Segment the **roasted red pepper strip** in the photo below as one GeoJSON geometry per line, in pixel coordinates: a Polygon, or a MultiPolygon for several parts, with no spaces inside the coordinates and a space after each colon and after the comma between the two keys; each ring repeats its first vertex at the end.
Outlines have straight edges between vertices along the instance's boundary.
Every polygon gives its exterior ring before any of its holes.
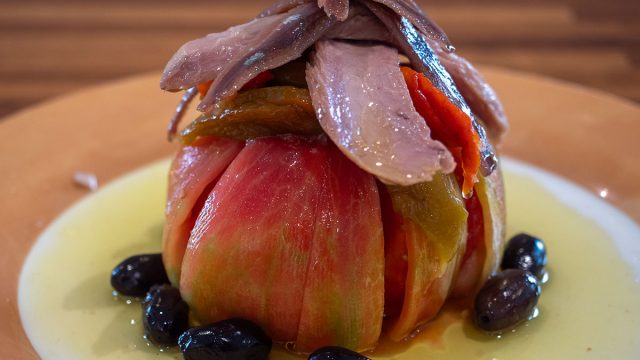
{"type": "Polygon", "coordinates": [[[463,177],[462,190],[465,198],[469,198],[473,191],[473,186],[477,181],[477,175],[480,165],[480,137],[473,128],[471,119],[454,104],[428,80],[426,76],[407,67],[401,67],[402,71],[415,107],[419,114],[424,118],[432,132],[432,137],[445,145],[453,155],[458,165],[462,167],[463,177]]]}
{"type": "MultiPolygon", "coordinates": [[[[271,71],[267,70],[259,74],[248,82],[242,87],[241,91],[255,89],[262,87],[269,81],[274,79],[274,75],[271,71]]],[[[200,100],[205,96],[213,82],[213,80],[197,85],[198,91],[200,95],[200,100]]]]}
{"type": "Polygon", "coordinates": [[[248,90],[260,88],[264,86],[267,82],[275,78],[271,71],[267,70],[259,74],[244,85],[241,90],[248,90]]]}
{"type": "Polygon", "coordinates": [[[206,94],[211,86],[213,82],[213,80],[211,80],[204,83],[198,84],[197,87],[199,95],[201,101],[206,94]]]}

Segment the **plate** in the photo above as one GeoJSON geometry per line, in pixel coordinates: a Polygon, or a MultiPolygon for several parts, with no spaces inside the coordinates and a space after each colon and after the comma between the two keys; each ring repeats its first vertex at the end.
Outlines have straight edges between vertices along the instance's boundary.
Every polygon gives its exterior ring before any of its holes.
{"type": "MultiPolygon", "coordinates": [[[[74,186],[72,180],[73,172],[80,170],[94,172],[103,183],[142,165],[169,156],[175,148],[164,141],[164,129],[168,115],[172,112],[178,97],[157,90],[158,74],[147,74],[83,91],[54,100],[14,115],[0,124],[0,167],[2,171],[0,201],[0,217],[3,221],[0,237],[0,260],[3,284],[0,293],[5,305],[0,309],[5,325],[0,330],[0,358],[28,359],[37,357],[23,331],[17,311],[16,299],[18,275],[24,259],[37,235],[64,209],[86,194],[85,190],[74,186]]],[[[635,163],[639,153],[635,146],[635,138],[640,131],[640,108],[636,105],[608,95],[542,78],[493,68],[482,68],[483,72],[502,98],[511,120],[512,129],[502,150],[505,154],[538,165],[569,178],[612,202],[636,220],[640,221],[640,168],[635,163]]]]}
{"type": "MultiPolygon", "coordinates": [[[[374,352],[366,355],[375,360],[410,360],[418,358],[460,360],[505,359],[537,360],[543,358],[581,359],[587,354],[596,358],[635,359],[640,348],[635,335],[640,332],[640,312],[635,310],[640,300],[640,227],[618,210],[595,196],[555,176],[525,164],[503,157],[502,163],[507,201],[507,237],[523,231],[535,234],[545,240],[548,249],[549,263],[546,268],[549,275],[537,307],[539,316],[496,338],[478,331],[468,319],[469,311],[451,303],[411,341],[398,343],[383,339],[374,352]]],[[[142,336],[140,300],[114,296],[108,281],[109,270],[124,258],[133,254],[158,252],[161,248],[161,236],[169,159],[146,166],[121,177],[62,213],[40,236],[29,254],[21,273],[19,289],[19,308],[24,327],[33,345],[45,360],[79,360],[97,358],[108,360],[177,360],[183,357],[176,348],[161,349],[148,343],[142,336]],[[68,323],[75,326],[59,326],[68,323]]],[[[301,360],[279,346],[275,346],[270,356],[271,360],[301,360]]]]}

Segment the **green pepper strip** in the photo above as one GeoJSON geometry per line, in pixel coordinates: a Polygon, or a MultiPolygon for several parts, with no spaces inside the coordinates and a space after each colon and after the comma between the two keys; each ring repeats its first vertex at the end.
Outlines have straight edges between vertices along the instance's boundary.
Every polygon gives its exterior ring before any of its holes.
{"type": "Polygon", "coordinates": [[[188,145],[194,142],[199,136],[218,136],[244,140],[253,138],[283,134],[312,135],[321,133],[321,128],[317,120],[308,90],[290,86],[275,86],[249,90],[240,93],[226,104],[226,108],[219,115],[201,115],[182,131],[180,138],[181,142],[188,145]]]}

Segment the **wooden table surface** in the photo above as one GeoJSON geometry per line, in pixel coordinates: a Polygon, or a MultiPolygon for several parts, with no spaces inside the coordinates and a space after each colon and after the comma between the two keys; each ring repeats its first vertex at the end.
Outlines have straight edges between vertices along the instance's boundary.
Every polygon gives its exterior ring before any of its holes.
{"type": "MultiPolygon", "coordinates": [[[[146,71],[160,71],[173,52],[186,41],[249,19],[268,4],[271,0],[192,0],[188,1],[156,0],[0,0],[0,117],[43,100],[90,85],[146,71]]],[[[419,0],[430,14],[447,32],[461,54],[475,62],[528,71],[587,85],[640,102],[640,6],[637,0],[539,0],[535,1],[513,0],[419,0]]]]}

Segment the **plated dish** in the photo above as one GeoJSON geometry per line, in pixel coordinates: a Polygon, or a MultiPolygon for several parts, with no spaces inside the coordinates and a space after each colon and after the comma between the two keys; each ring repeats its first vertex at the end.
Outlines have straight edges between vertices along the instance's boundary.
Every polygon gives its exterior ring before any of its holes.
{"type": "MultiPolygon", "coordinates": [[[[450,299],[471,298],[497,270],[505,239],[504,190],[497,147],[509,125],[494,90],[468,61],[457,55],[443,32],[415,2],[390,0],[330,1],[294,1],[280,0],[250,21],[185,43],[168,62],[159,83],[162,90],[185,91],[168,128],[168,139],[178,138],[182,144],[170,168],[162,254],[163,265],[148,271],[148,277],[172,286],[149,290],[152,283],[140,289],[129,286],[131,266],[122,264],[112,277],[113,288],[126,295],[146,295],[149,304],[166,304],[165,297],[177,302],[155,315],[155,305],[145,308],[145,332],[153,344],[179,345],[187,358],[194,340],[186,318],[204,326],[235,318],[251,321],[274,341],[303,356],[326,346],[337,346],[357,352],[373,351],[382,338],[401,343],[427,325],[450,299]],[[199,93],[199,117],[177,130],[184,111],[199,93]],[[158,317],[167,318],[154,330],[158,317]],[[157,276],[166,272],[168,279],[157,276]]],[[[530,294],[520,312],[505,322],[500,310],[480,312],[476,301],[476,322],[487,330],[500,331],[530,316],[541,291],[536,277],[522,269],[520,276],[506,279],[516,294],[530,294]]],[[[215,330],[198,328],[192,331],[210,334],[215,330]]],[[[488,298],[482,305],[496,303],[488,298]]]]}
{"type": "MultiPolygon", "coordinates": [[[[116,131],[119,125],[142,131],[155,131],[164,113],[172,110],[176,97],[166,96],[153,90],[158,74],[151,74],[78,93],[17,115],[0,126],[0,132],[8,139],[1,145],[9,149],[23,149],[20,156],[6,162],[10,173],[3,184],[13,191],[0,194],[7,204],[13,204],[11,215],[3,208],[5,218],[15,218],[16,222],[7,224],[3,243],[6,283],[14,285],[1,288],[10,299],[17,290],[18,272],[32,242],[15,242],[15,238],[35,238],[47,222],[58,216],[61,211],[86,192],[71,185],[70,178],[76,169],[89,169],[95,171],[103,181],[162,156],[167,156],[172,150],[165,142],[150,138],[140,139],[133,134],[116,131]],[[71,144],[66,141],[39,142],[37,129],[51,129],[60,127],[77,130],[71,144]],[[80,127],[85,110],[98,106],[108,99],[114,103],[114,109],[96,115],[96,128],[80,127]],[[42,188],[39,183],[18,188],[11,182],[18,174],[29,177],[38,174],[38,179],[49,179],[50,188],[42,188]],[[36,169],[20,160],[41,158],[50,153],[59,165],[47,168],[44,163],[36,169]],[[111,151],[91,150],[93,141],[99,136],[111,151]],[[78,149],[89,151],[90,156],[67,164],[61,159],[77,157],[78,149]],[[134,144],[143,151],[132,154],[120,146],[124,143],[134,144]],[[42,208],[25,207],[18,204],[37,202],[49,204],[42,208]],[[20,142],[15,134],[22,133],[25,128],[33,127],[34,131],[25,133],[20,142]],[[22,141],[40,145],[24,149],[22,141]],[[50,191],[51,187],[57,190],[55,195],[50,191]]],[[[541,148],[534,157],[528,150],[531,144],[527,139],[548,139],[548,123],[536,122],[541,108],[559,109],[557,113],[564,121],[559,129],[566,132],[573,128],[589,128],[591,133],[607,134],[621,140],[611,145],[622,149],[632,149],[629,134],[620,130],[624,127],[633,129],[639,110],[632,105],[608,96],[559,84],[549,80],[486,68],[484,72],[512,110],[511,117],[514,127],[512,133],[518,141],[511,143],[507,141],[506,146],[510,153],[520,153],[531,162],[546,160],[545,164],[568,177],[580,175],[582,167],[574,162],[563,162],[564,153],[554,153],[552,148],[541,148]],[[523,100],[536,94],[545,94],[535,106],[523,100]],[[581,105],[568,109],[563,107],[565,103],[581,105]],[[599,120],[590,120],[596,115],[599,120]]],[[[5,308],[9,326],[1,329],[8,332],[3,338],[15,345],[7,356],[29,359],[39,357],[24,335],[16,306],[5,308]]],[[[637,187],[599,180],[596,173],[591,176],[576,178],[595,193],[604,183],[612,195],[620,194],[619,189],[630,189],[627,193],[631,199],[638,196],[637,187]]],[[[585,156],[587,166],[605,161],[603,154],[597,148],[579,148],[585,156]]],[[[568,150],[578,149],[585,139],[567,136],[568,150]]],[[[638,220],[639,214],[624,201],[617,204],[638,220]]],[[[616,166],[632,160],[627,155],[614,159],[616,166]]],[[[612,196],[614,202],[621,198],[612,196]]]]}
{"type": "MultiPolygon", "coordinates": [[[[607,191],[601,190],[600,194],[603,194],[604,192],[605,195],[609,192],[607,191]]],[[[609,189],[604,189],[607,190],[609,189]]]]}
{"type": "MultiPolygon", "coordinates": [[[[477,326],[490,331],[503,331],[532,315],[541,289],[535,276],[523,271],[517,282],[510,272],[495,274],[504,243],[504,190],[496,148],[508,126],[500,103],[494,91],[468,62],[455,54],[445,35],[412,1],[280,1],[249,22],[184,44],[170,60],[159,83],[164,90],[186,91],[169,126],[168,138],[176,138],[179,121],[190,101],[200,93],[200,116],[179,133],[182,145],[170,170],[161,266],[147,275],[168,274],[167,286],[128,293],[128,285],[118,287],[121,270],[113,270],[112,285],[122,294],[146,293],[143,315],[145,334],[153,344],[178,345],[188,359],[194,339],[212,344],[218,342],[211,335],[228,319],[240,318],[267,333],[265,359],[273,341],[302,356],[327,345],[361,352],[372,352],[383,338],[400,343],[421,333],[453,299],[475,298],[472,317],[477,326]],[[504,287],[528,289],[512,291],[528,298],[508,301],[485,298],[486,289],[504,276],[504,287]],[[499,314],[518,306],[523,312],[505,323],[499,314]],[[189,318],[203,328],[188,329],[189,318]],[[166,299],[175,299],[175,305],[165,306],[166,299]],[[499,303],[502,308],[482,311],[499,303]]],[[[508,297],[506,291],[494,291],[494,296],[508,297]]]]}

